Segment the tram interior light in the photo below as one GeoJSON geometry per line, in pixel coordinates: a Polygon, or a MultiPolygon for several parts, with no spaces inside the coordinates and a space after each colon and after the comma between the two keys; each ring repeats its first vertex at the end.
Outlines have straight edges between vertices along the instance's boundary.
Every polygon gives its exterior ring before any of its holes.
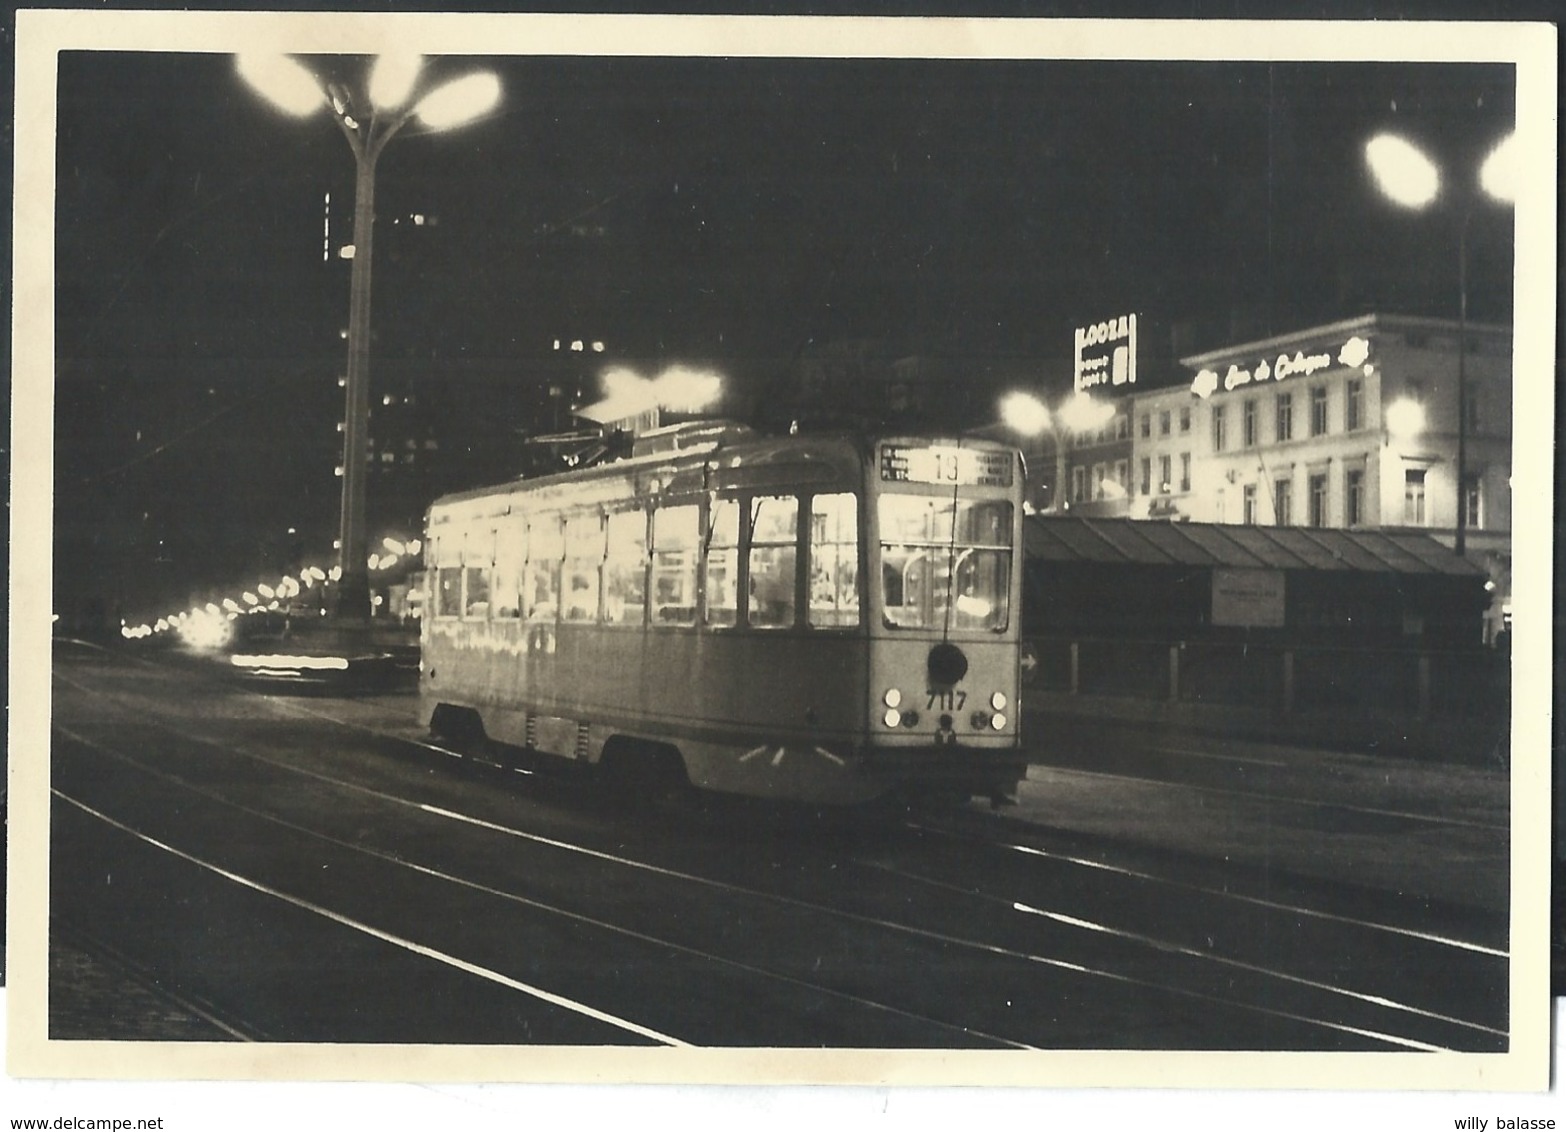
{"type": "Polygon", "coordinates": [[[883,702],[888,708],[895,708],[899,707],[902,701],[902,694],[898,688],[891,688],[884,693],[883,702]]]}

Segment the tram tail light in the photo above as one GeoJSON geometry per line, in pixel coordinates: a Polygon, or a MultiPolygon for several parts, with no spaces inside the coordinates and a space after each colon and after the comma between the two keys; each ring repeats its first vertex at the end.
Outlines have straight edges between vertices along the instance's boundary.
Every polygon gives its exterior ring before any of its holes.
{"type": "Polygon", "coordinates": [[[996,731],[1004,730],[1007,724],[1007,718],[1004,714],[996,713],[991,720],[991,725],[996,731]]]}
{"type": "Polygon", "coordinates": [[[888,708],[884,716],[883,721],[887,727],[896,727],[901,722],[902,718],[901,714],[893,708],[888,708]]]}

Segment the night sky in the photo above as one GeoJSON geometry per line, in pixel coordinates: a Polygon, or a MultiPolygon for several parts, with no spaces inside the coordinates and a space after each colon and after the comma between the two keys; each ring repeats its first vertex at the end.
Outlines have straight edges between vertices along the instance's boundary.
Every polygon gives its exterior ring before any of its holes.
{"type": "MultiPolygon", "coordinates": [[[[1144,347],[1148,374],[1173,378],[1177,356],[1372,311],[1456,317],[1458,209],[1409,214],[1379,199],[1363,168],[1362,143],[1382,127],[1401,131],[1443,162],[1455,190],[1515,118],[1512,67],[1464,65],[473,58],[436,65],[498,72],[503,102],[487,119],[443,135],[410,126],[384,153],[378,180],[372,401],[411,382],[446,431],[472,421],[473,451],[443,453],[450,475],[506,476],[516,429],[552,425],[532,408],[563,374],[592,386],[592,368],[553,350],[555,339],[604,340],[603,362],[708,364],[729,376],[728,412],[756,417],[786,388],[801,359],[844,342],[872,342],[889,356],[933,356],[1052,386],[1070,352],[1072,327],[1135,310],[1157,331],[1144,347]]],[[[224,55],[69,53],[60,58],[57,172],[56,608],[69,613],[93,598],[139,618],[171,611],[202,590],[328,555],[338,510],[337,454],[347,297],[353,160],[328,115],[288,120],[253,94],[224,55]],[[331,257],[323,261],[324,194],[331,193],[331,257]]],[[[1511,319],[1512,221],[1508,210],[1480,205],[1471,227],[1471,318],[1511,319]]],[[[992,400],[988,389],[953,397],[955,425],[979,425],[992,400]]]]}

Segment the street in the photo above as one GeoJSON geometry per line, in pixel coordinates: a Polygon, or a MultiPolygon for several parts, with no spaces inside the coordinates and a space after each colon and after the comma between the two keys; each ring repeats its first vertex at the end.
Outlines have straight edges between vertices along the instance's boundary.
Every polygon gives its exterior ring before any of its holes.
{"type": "Polygon", "coordinates": [[[576,778],[473,762],[434,745],[414,726],[411,694],[294,697],[250,689],[200,666],[56,642],[51,857],[51,1037],[636,1046],[964,1049],[1506,1050],[1508,819],[1505,773],[1088,725],[1029,720],[1032,765],[1015,807],[930,813],[859,810],[825,814],[701,795],[657,810],[625,806],[576,778]],[[94,991],[102,979],[135,993],[94,991]]]}

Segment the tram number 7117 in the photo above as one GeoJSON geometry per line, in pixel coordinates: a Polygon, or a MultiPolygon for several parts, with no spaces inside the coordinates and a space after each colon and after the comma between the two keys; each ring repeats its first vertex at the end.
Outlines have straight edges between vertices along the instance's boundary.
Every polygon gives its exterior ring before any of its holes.
{"type": "Polygon", "coordinates": [[[964,707],[967,693],[963,690],[945,689],[929,689],[927,693],[927,710],[934,711],[960,711],[964,707]]]}

